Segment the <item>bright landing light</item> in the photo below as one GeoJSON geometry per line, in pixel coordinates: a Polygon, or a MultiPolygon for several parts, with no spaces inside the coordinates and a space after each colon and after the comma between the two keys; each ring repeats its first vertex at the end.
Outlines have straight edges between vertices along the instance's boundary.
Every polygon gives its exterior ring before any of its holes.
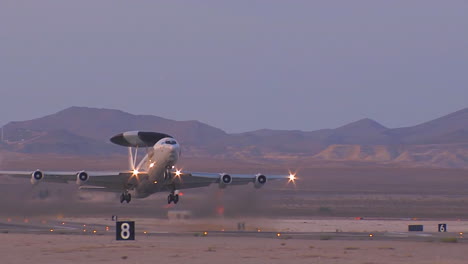
{"type": "Polygon", "coordinates": [[[296,179],[296,178],[295,174],[292,174],[292,172],[289,176],[289,181],[290,181],[294,182],[296,179]]]}
{"type": "Polygon", "coordinates": [[[133,170],[133,174],[134,176],[138,175],[139,171],[136,169],[133,170]]]}
{"type": "Polygon", "coordinates": [[[176,176],[178,177],[182,174],[181,171],[182,170],[176,170],[175,173],[176,176]]]}

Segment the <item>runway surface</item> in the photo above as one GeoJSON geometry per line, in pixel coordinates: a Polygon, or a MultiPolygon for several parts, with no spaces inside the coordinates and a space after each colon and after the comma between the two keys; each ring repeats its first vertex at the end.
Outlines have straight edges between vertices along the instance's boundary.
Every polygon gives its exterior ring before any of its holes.
{"type": "Polygon", "coordinates": [[[293,263],[297,264],[316,263],[326,264],[347,263],[351,264],[374,263],[411,263],[415,264],[438,263],[466,264],[466,240],[462,231],[467,229],[466,221],[450,220],[440,221],[436,220],[418,221],[404,219],[376,220],[330,219],[193,219],[180,221],[176,220],[147,218],[119,219],[135,221],[135,241],[116,241],[116,223],[109,218],[64,218],[60,219],[20,218],[0,219],[0,252],[3,262],[11,264],[36,263],[60,264],[65,263],[148,263],[157,261],[163,263],[190,263],[194,264],[217,263],[231,264],[240,263],[250,264],[265,263],[274,264],[293,263]],[[446,222],[451,232],[406,232],[407,224],[415,223],[424,224],[426,230],[434,230],[434,226],[440,222],[446,222]],[[236,231],[239,221],[245,223],[246,231],[236,231]]]}
{"type": "MultiPolygon", "coordinates": [[[[365,231],[372,229],[366,228],[360,231],[342,231],[336,228],[335,232],[325,231],[317,231],[317,222],[312,222],[316,229],[297,231],[283,231],[289,228],[282,228],[274,230],[265,224],[265,230],[259,229],[241,231],[225,228],[220,224],[207,221],[193,220],[167,223],[168,220],[162,220],[156,223],[150,219],[136,219],[136,239],[152,236],[165,237],[188,237],[199,236],[222,237],[247,237],[281,239],[322,240],[359,240],[404,241],[439,241],[445,238],[456,238],[458,243],[468,243],[465,233],[458,228],[452,229],[457,232],[408,232],[403,229],[399,231],[385,231],[374,229],[376,231],[365,231]]],[[[49,219],[45,220],[33,219],[9,219],[0,222],[0,233],[9,234],[38,234],[61,235],[102,235],[115,237],[116,223],[108,219],[81,219],[49,219]]],[[[385,230],[389,224],[402,225],[398,220],[372,220],[358,222],[364,227],[371,225],[380,226],[385,230]]],[[[425,228],[437,222],[448,222],[451,227],[451,221],[420,221],[417,223],[426,223],[425,228]]],[[[274,221],[283,224],[289,221],[294,225],[297,220],[279,219],[274,221]]],[[[320,220],[319,223],[329,223],[334,220],[320,220]]],[[[464,227],[466,222],[454,221],[464,227]]],[[[340,221],[352,223],[356,220],[340,220],[340,221]]],[[[229,225],[234,226],[232,221],[228,221],[229,225]]],[[[226,220],[221,222],[226,224],[226,220]]]]}

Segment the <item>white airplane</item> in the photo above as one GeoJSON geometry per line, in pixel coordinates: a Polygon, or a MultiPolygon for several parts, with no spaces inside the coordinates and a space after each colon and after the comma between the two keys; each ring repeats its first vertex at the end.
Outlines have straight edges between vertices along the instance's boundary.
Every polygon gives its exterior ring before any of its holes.
{"type": "Polygon", "coordinates": [[[129,148],[129,162],[130,170],[118,172],[102,172],[82,171],[76,172],[45,171],[37,170],[33,172],[29,171],[0,171],[0,175],[6,175],[16,177],[29,178],[33,185],[43,182],[50,182],[63,183],[76,182],[80,189],[115,192],[121,193],[120,202],[130,202],[132,198],[145,198],[154,193],[165,191],[169,191],[167,202],[177,204],[179,200],[179,190],[183,189],[203,187],[216,182],[220,188],[225,188],[230,185],[241,185],[253,182],[255,188],[260,188],[269,180],[283,179],[293,183],[296,179],[295,174],[266,176],[262,174],[250,175],[233,175],[225,173],[206,173],[184,172],[175,168],[181,152],[180,145],[172,136],[166,134],[154,132],[131,131],[118,134],[110,139],[112,143],[129,148]],[[145,148],[147,153],[137,165],[138,148],[145,148]]]}

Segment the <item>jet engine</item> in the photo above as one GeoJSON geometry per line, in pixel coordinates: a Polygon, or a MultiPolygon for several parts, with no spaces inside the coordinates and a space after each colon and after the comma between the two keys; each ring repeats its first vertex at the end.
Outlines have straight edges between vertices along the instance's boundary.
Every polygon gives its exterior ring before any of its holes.
{"type": "Polygon", "coordinates": [[[87,181],[89,180],[89,174],[84,171],[80,171],[82,172],[78,172],[77,175],[76,184],[78,185],[82,185],[87,181]]]}
{"type": "Polygon", "coordinates": [[[262,187],[267,181],[267,180],[266,176],[261,174],[257,174],[255,178],[254,187],[257,188],[257,189],[262,187]]]}
{"type": "Polygon", "coordinates": [[[38,170],[34,171],[31,175],[31,184],[35,185],[39,183],[40,181],[44,179],[44,175],[42,171],[38,170]]]}
{"type": "Polygon", "coordinates": [[[220,175],[219,184],[219,188],[223,188],[221,189],[228,187],[226,186],[232,183],[232,177],[229,175],[224,173],[220,175]]]}

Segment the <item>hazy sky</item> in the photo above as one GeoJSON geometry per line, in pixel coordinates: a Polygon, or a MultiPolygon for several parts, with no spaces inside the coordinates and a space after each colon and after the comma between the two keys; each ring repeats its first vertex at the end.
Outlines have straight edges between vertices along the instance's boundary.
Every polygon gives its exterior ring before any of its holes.
{"type": "Polygon", "coordinates": [[[233,133],[263,128],[311,130],[336,127],[365,117],[374,119],[389,127],[413,125],[464,108],[468,106],[468,2],[463,0],[434,0],[342,1],[322,0],[291,1],[217,0],[210,1],[46,0],[36,1],[0,0],[0,125],[10,121],[30,119],[53,113],[73,105],[121,109],[136,114],[151,114],[178,120],[199,120],[233,133]]]}

